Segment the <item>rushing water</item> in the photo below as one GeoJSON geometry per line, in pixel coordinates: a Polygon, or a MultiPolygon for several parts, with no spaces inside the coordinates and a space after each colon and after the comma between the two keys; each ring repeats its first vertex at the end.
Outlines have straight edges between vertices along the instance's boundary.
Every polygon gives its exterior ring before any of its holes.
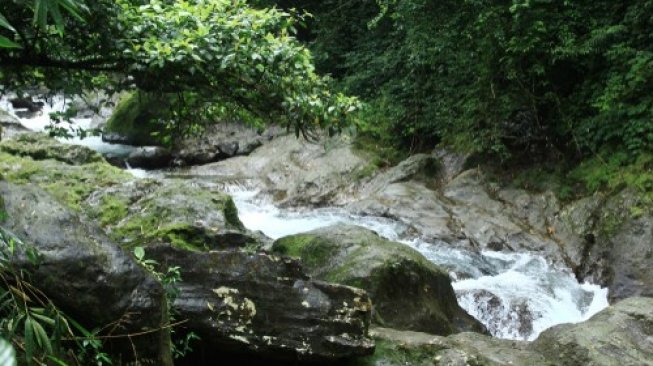
{"type": "MultiPolygon", "coordinates": [[[[533,340],[544,330],[556,324],[584,321],[607,306],[607,290],[596,285],[579,283],[568,269],[555,267],[539,256],[527,253],[504,253],[488,251],[474,253],[454,248],[444,243],[428,243],[414,237],[408,237],[406,225],[384,218],[355,216],[339,208],[295,210],[288,210],[277,208],[264,198],[260,198],[255,190],[233,186],[226,189],[231,193],[238,208],[241,221],[251,230],[259,230],[274,239],[284,236],[304,232],[342,222],[366,227],[389,239],[399,241],[416,249],[428,259],[449,271],[460,305],[487,326],[493,335],[501,338],[533,340]]],[[[56,98],[45,106],[41,114],[28,119],[20,119],[25,126],[36,131],[43,130],[49,123],[49,113],[64,110],[67,101],[62,98],[56,98]]],[[[130,146],[104,143],[98,136],[86,139],[61,140],[67,143],[82,144],[105,154],[125,155],[134,149],[130,146]]],[[[74,119],[75,127],[90,128],[91,119],[74,119]]],[[[150,172],[137,169],[127,169],[138,178],[153,176],[150,172]]],[[[0,100],[0,107],[14,113],[13,108],[4,100],[0,100]]]]}
{"type": "Polygon", "coordinates": [[[472,315],[485,324],[494,336],[509,339],[533,340],[544,330],[556,324],[584,321],[607,306],[607,290],[591,284],[580,284],[567,269],[554,267],[542,257],[527,253],[504,253],[489,251],[475,253],[453,248],[443,243],[428,243],[415,238],[406,237],[406,226],[386,218],[354,216],[341,209],[282,210],[258,197],[256,191],[237,189],[230,190],[239,211],[240,217],[246,227],[253,230],[260,230],[273,239],[339,223],[355,224],[375,231],[384,237],[401,242],[414,248],[431,261],[447,269],[451,275],[460,305],[472,315]]]}

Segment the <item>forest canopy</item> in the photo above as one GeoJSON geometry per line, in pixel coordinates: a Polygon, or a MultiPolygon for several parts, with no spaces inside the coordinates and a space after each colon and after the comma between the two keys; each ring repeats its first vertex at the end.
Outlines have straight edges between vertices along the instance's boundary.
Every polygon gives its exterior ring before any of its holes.
{"type": "Polygon", "coordinates": [[[307,133],[317,127],[337,130],[345,124],[349,114],[358,108],[358,100],[341,94],[329,92],[329,79],[319,76],[314,70],[311,53],[294,38],[295,23],[302,17],[275,9],[254,9],[243,0],[115,0],[31,0],[27,1],[3,1],[0,7],[0,83],[9,90],[38,86],[69,94],[98,89],[110,92],[137,88],[149,93],[168,96],[173,122],[212,120],[221,116],[238,116],[285,122],[297,132],[307,133]]]}
{"type": "Polygon", "coordinates": [[[450,1],[414,0],[315,1],[279,0],[277,4],[286,8],[304,8],[315,16],[304,32],[316,56],[318,70],[333,75],[347,93],[359,96],[368,103],[364,129],[379,139],[414,150],[427,149],[441,142],[467,150],[493,154],[504,157],[536,153],[552,154],[570,158],[591,155],[606,147],[621,149],[634,156],[653,148],[653,2],[649,1],[479,0],[450,1]]]}

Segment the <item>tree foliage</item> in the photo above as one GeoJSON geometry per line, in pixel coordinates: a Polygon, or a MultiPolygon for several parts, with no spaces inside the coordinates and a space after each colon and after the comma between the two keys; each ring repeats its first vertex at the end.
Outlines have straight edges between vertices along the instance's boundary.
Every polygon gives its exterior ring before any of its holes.
{"type": "Polygon", "coordinates": [[[329,91],[329,80],[315,73],[310,52],[294,39],[294,25],[299,18],[289,13],[273,9],[253,9],[243,0],[179,0],[101,0],[85,2],[81,0],[59,0],[52,2],[37,0],[35,4],[43,3],[50,4],[46,13],[21,1],[2,2],[0,12],[6,16],[5,29],[1,35],[17,46],[0,49],[0,83],[9,89],[27,85],[42,85],[54,90],[75,93],[97,88],[113,91],[136,88],[149,92],[174,96],[171,123],[177,126],[180,121],[200,122],[213,120],[217,117],[237,114],[266,119],[281,119],[298,132],[307,132],[317,127],[335,130],[346,124],[348,114],[358,107],[357,99],[329,91]]]}
{"type": "Polygon", "coordinates": [[[347,91],[361,96],[372,104],[367,113],[367,130],[404,146],[427,147],[442,141],[472,150],[497,153],[504,157],[525,152],[553,152],[582,156],[596,151],[607,145],[626,149],[635,155],[653,146],[653,6],[650,1],[639,0],[623,2],[543,0],[496,0],[432,1],[426,0],[302,1],[284,0],[280,5],[304,7],[316,17],[309,30],[319,69],[336,77],[347,91]]]}

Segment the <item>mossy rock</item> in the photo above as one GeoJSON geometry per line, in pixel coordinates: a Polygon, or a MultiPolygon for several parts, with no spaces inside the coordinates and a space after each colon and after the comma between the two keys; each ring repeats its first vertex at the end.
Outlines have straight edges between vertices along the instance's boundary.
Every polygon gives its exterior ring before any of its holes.
{"type": "Polygon", "coordinates": [[[83,202],[96,190],[121,184],[133,179],[131,175],[109,164],[97,153],[85,147],[62,144],[55,140],[39,133],[29,135],[21,135],[16,138],[3,141],[0,145],[0,175],[7,181],[18,184],[34,183],[52,195],[55,199],[76,211],[81,211],[83,202]]]}
{"type": "Polygon", "coordinates": [[[166,97],[162,97],[142,92],[133,92],[123,96],[117,104],[115,110],[106,123],[104,130],[105,135],[118,134],[127,144],[140,145],[157,145],[161,143],[161,136],[153,135],[162,129],[158,121],[167,119],[168,112],[170,105],[170,99],[166,97]]]}
{"type": "Polygon", "coordinates": [[[238,216],[237,209],[230,195],[193,185],[189,180],[170,180],[163,182],[151,180],[141,180],[97,192],[88,200],[94,216],[98,218],[113,239],[128,247],[162,243],[167,243],[189,250],[205,250],[222,249],[230,247],[249,248],[259,245],[260,241],[257,236],[246,231],[238,216]]]}
{"type": "Polygon", "coordinates": [[[349,363],[349,366],[400,366],[409,365],[413,366],[450,365],[489,366],[508,365],[535,366],[554,365],[537,352],[529,349],[529,343],[525,342],[497,339],[489,336],[476,333],[462,333],[446,337],[424,333],[384,328],[374,328],[369,333],[375,339],[376,349],[373,355],[357,359],[349,363]]]}
{"type": "Polygon", "coordinates": [[[272,250],[277,253],[299,258],[311,275],[322,280],[344,284],[361,288],[369,293],[374,306],[374,321],[379,324],[396,328],[424,331],[444,335],[466,330],[484,332],[486,328],[460,308],[447,273],[426,259],[418,252],[400,243],[390,241],[382,238],[372,231],[355,226],[342,224],[312,231],[308,233],[285,237],[274,242],[272,250]]]}
{"type": "Polygon", "coordinates": [[[152,180],[136,180],[132,175],[109,164],[98,154],[86,147],[66,145],[44,135],[20,135],[0,143],[0,175],[9,182],[21,185],[34,184],[51,194],[57,201],[99,223],[112,238],[127,247],[158,242],[170,243],[186,249],[204,250],[228,247],[258,248],[261,240],[258,236],[245,231],[231,197],[223,193],[193,186],[187,181],[172,181],[165,183],[152,180]]]}
{"type": "Polygon", "coordinates": [[[0,143],[0,151],[19,156],[29,157],[35,160],[46,160],[50,159],[59,161],[73,165],[82,165],[92,163],[99,163],[104,161],[102,155],[86,147],[61,143],[45,134],[35,133],[33,134],[21,134],[12,139],[8,139],[0,143]]]}

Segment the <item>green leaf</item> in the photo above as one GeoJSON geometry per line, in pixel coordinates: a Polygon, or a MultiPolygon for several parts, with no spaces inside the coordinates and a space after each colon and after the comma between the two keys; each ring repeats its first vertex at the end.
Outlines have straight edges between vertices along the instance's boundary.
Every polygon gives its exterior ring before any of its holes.
{"type": "Polygon", "coordinates": [[[0,365],[7,366],[16,366],[17,362],[14,350],[10,343],[9,343],[3,339],[0,339],[0,365]]]}
{"type": "Polygon", "coordinates": [[[138,261],[143,261],[145,255],[145,251],[144,248],[139,246],[140,247],[135,247],[133,251],[134,255],[138,261]]]}
{"type": "Polygon", "coordinates": [[[15,30],[3,15],[0,12],[0,27],[2,27],[10,30],[15,32],[15,30]]]}
{"type": "Polygon", "coordinates": [[[0,36],[0,48],[20,48],[22,47],[18,44],[7,38],[3,36],[0,36]]]}
{"type": "Polygon", "coordinates": [[[24,322],[24,337],[25,353],[25,357],[27,365],[31,365],[33,363],[32,360],[34,356],[36,345],[36,341],[34,335],[34,330],[32,326],[32,322],[31,317],[27,316],[24,322]]]}

